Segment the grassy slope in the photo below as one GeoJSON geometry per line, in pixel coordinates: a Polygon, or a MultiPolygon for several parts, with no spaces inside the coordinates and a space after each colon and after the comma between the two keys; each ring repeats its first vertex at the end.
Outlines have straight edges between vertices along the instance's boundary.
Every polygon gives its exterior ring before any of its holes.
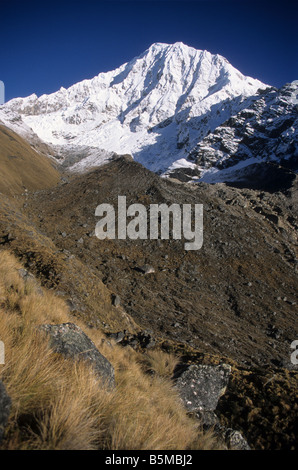
{"type": "Polygon", "coordinates": [[[0,449],[134,449],[140,450],[145,449],[213,449],[217,444],[211,435],[201,433],[196,422],[188,417],[167,375],[171,375],[175,362],[161,351],[145,358],[130,348],[125,348],[106,342],[100,330],[90,329],[79,320],[75,321],[92,339],[101,352],[107,357],[114,366],[117,386],[114,391],[107,391],[99,385],[92,370],[85,365],[66,360],[51,351],[45,337],[36,327],[40,324],[73,321],[65,303],[45,288],[42,294],[34,281],[23,282],[17,271],[22,267],[8,250],[0,252],[0,337],[5,345],[5,365],[0,366],[0,375],[12,400],[12,410],[5,438],[0,449]],[[148,368],[156,374],[147,374],[148,368]]]}
{"type": "Polygon", "coordinates": [[[116,308],[112,305],[111,292],[102,282],[95,271],[90,269],[88,265],[84,263],[78,258],[73,256],[69,253],[58,249],[53,242],[34,226],[31,220],[22,213],[13,200],[6,196],[0,194],[0,248],[9,246],[12,251],[20,258],[27,268],[39,278],[44,286],[51,289],[57,289],[60,295],[67,301],[71,301],[73,306],[73,313],[79,316],[83,316],[86,321],[97,327],[108,323],[113,330],[127,329],[134,331],[136,324],[125,312],[122,308],[116,308]]]}
{"type": "Polygon", "coordinates": [[[48,188],[57,184],[60,178],[59,172],[55,169],[50,160],[34,151],[28,143],[22,138],[4,126],[0,125],[0,192],[9,195],[14,195],[22,193],[26,188],[30,191],[41,189],[48,188]]]}

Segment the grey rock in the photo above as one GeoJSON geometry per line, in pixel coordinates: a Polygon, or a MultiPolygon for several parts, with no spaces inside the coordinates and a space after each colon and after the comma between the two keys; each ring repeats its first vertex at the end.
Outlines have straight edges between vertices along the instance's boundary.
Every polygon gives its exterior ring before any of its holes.
{"type": "Polygon", "coordinates": [[[142,266],[137,269],[142,272],[142,273],[146,275],[147,274],[156,272],[155,271],[155,270],[153,266],[146,264],[142,266]]]}
{"type": "Polygon", "coordinates": [[[66,357],[75,360],[81,360],[85,361],[91,365],[102,382],[109,387],[114,387],[115,383],[114,368],[110,363],[97,349],[89,337],[76,325],[72,323],[63,323],[65,324],[53,325],[48,324],[40,326],[40,329],[46,332],[50,337],[50,345],[54,351],[66,357]]]}
{"type": "Polygon", "coordinates": [[[196,412],[196,418],[198,419],[204,430],[207,430],[211,428],[214,428],[219,425],[219,420],[214,411],[206,410],[201,410],[196,412]]]}
{"type": "Polygon", "coordinates": [[[21,278],[26,282],[29,280],[35,281],[33,280],[35,280],[34,276],[25,269],[23,268],[22,268],[18,270],[18,272],[21,278]]]}
{"type": "Polygon", "coordinates": [[[121,303],[121,300],[119,296],[120,295],[114,294],[112,296],[112,305],[116,307],[119,307],[121,303]]]}
{"type": "Polygon", "coordinates": [[[225,392],[228,383],[231,370],[231,366],[224,364],[215,366],[211,365],[188,365],[176,372],[173,377],[176,383],[175,386],[178,390],[183,403],[186,408],[189,412],[194,412],[202,410],[212,411],[216,409],[219,399],[225,392]]]}
{"type": "Polygon", "coordinates": [[[144,349],[148,349],[153,348],[156,344],[156,340],[152,337],[153,332],[150,330],[144,330],[140,331],[136,334],[132,334],[124,330],[123,332],[109,333],[107,336],[123,346],[129,346],[135,349],[139,348],[144,349]]]}
{"type": "Polygon", "coordinates": [[[223,437],[228,449],[231,450],[251,450],[250,446],[249,445],[246,440],[240,432],[229,428],[227,428],[223,434],[223,437]]]}
{"type": "Polygon", "coordinates": [[[112,339],[117,343],[121,342],[125,337],[125,332],[119,332],[115,333],[112,333],[108,336],[112,339]]]}
{"type": "Polygon", "coordinates": [[[4,434],[5,428],[7,424],[10,412],[11,406],[11,400],[7,393],[4,385],[2,381],[0,381],[0,442],[2,441],[4,434]]]}
{"type": "Polygon", "coordinates": [[[227,450],[252,450],[243,435],[238,431],[221,425],[219,420],[217,416],[214,411],[202,410],[195,413],[196,417],[199,421],[204,431],[212,430],[214,434],[223,444],[227,450]]]}
{"type": "Polygon", "coordinates": [[[35,293],[41,296],[45,295],[44,294],[42,289],[38,283],[35,277],[25,269],[23,268],[19,269],[18,270],[19,276],[24,280],[25,284],[29,282],[34,286],[35,293]]]}

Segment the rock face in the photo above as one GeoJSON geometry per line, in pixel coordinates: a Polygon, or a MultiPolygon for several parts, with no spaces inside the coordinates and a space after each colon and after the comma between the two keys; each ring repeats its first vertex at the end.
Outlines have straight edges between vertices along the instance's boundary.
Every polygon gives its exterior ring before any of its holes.
{"type": "Polygon", "coordinates": [[[228,448],[228,449],[235,450],[250,450],[250,446],[248,444],[246,440],[239,431],[236,431],[232,429],[229,428],[222,432],[222,435],[226,444],[228,448]]]}
{"type": "Polygon", "coordinates": [[[179,392],[184,405],[189,412],[194,412],[202,410],[211,411],[215,410],[219,399],[225,392],[228,382],[231,370],[231,366],[224,364],[216,366],[208,365],[189,365],[184,371],[176,373],[174,377],[176,381],[176,386],[179,392]]]}
{"type": "Polygon", "coordinates": [[[0,443],[3,438],[5,428],[9,417],[11,406],[11,400],[9,396],[8,396],[4,385],[2,381],[0,381],[0,443]]]}
{"type": "Polygon", "coordinates": [[[180,369],[174,375],[174,379],[182,401],[185,407],[189,412],[194,413],[196,417],[205,431],[212,429],[214,433],[222,442],[225,448],[233,450],[251,450],[246,440],[239,431],[226,427],[221,425],[215,412],[219,399],[225,392],[228,385],[231,370],[231,366],[226,364],[216,365],[196,365],[192,364],[180,369]]]}
{"type": "Polygon", "coordinates": [[[39,328],[50,335],[50,344],[54,351],[68,358],[85,361],[91,365],[100,379],[109,387],[115,387],[114,369],[110,363],[97,349],[94,344],[82,330],[76,325],[72,323],[64,323],[66,324],[54,325],[43,325],[39,328]]]}
{"type": "Polygon", "coordinates": [[[276,162],[289,169],[297,169],[298,161],[298,98],[298,80],[284,86],[280,89],[270,88],[260,91],[255,97],[247,98],[242,109],[216,128],[203,139],[198,144],[189,154],[189,159],[196,163],[195,169],[202,175],[202,181],[212,183],[226,181],[238,181],[248,177],[249,166],[254,170],[254,165],[267,162],[276,162]]]}

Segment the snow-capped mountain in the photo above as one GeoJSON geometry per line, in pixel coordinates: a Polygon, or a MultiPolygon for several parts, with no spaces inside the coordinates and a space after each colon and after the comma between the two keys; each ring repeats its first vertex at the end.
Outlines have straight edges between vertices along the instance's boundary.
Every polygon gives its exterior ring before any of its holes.
{"type": "Polygon", "coordinates": [[[55,148],[55,152],[66,160],[68,166],[74,170],[81,170],[91,166],[101,164],[115,152],[119,154],[131,154],[134,159],[153,171],[164,173],[170,168],[196,165],[192,151],[207,135],[247,106],[246,99],[255,96],[259,96],[260,91],[265,90],[268,86],[257,80],[243,75],[230,64],[224,57],[176,43],[172,45],[156,43],[138,57],[111,72],[102,73],[90,80],[85,80],[66,89],[62,88],[55,93],[38,97],[34,94],[26,98],[13,99],[0,108],[0,120],[9,127],[29,138],[30,132],[55,148]],[[193,160],[189,164],[189,154],[193,160]]]}

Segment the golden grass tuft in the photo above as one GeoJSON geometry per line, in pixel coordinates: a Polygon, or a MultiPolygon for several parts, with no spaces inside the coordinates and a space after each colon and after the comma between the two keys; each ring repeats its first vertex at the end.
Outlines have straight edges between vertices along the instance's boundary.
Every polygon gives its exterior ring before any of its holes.
{"type": "Polygon", "coordinates": [[[141,358],[141,362],[146,370],[144,371],[152,372],[156,374],[161,377],[171,378],[173,374],[175,369],[179,362],[179,358],[173,354],[167,353],[158,349],[153,350],[149,351],[144,355],[143,354],[141,358]]]}
{"type": "Polygon", "coordinates": [[[1,449],[42,449],[59,450],[82,449],[172,450],[216,448],[217,444],[211,434],[202,434],[198,429],[198,424],[188,417],[169,379],[177,359],[160,351],[148,353],[143,359],[133,349],[109,344],[101,331],[87,328],[82,321],[74,320],[94,342],[101,352],[114,365],[117,387],[112,391],[100,386],[92,369],[83,363],[64,359],[50,349],[46,335],[37,329],[40,324],[73,321],[65,303],[45,288],[42,296],[35,280],[24,282],[17,271],[22,267],[9,251],[1,251],[0,256],[0,338],[5,344],[5,365],[0,365],[0,375],[12,400],[12,410],[1,449]],[[155,371],[154,375],[145,372],[150,369],[155,371]]]}

